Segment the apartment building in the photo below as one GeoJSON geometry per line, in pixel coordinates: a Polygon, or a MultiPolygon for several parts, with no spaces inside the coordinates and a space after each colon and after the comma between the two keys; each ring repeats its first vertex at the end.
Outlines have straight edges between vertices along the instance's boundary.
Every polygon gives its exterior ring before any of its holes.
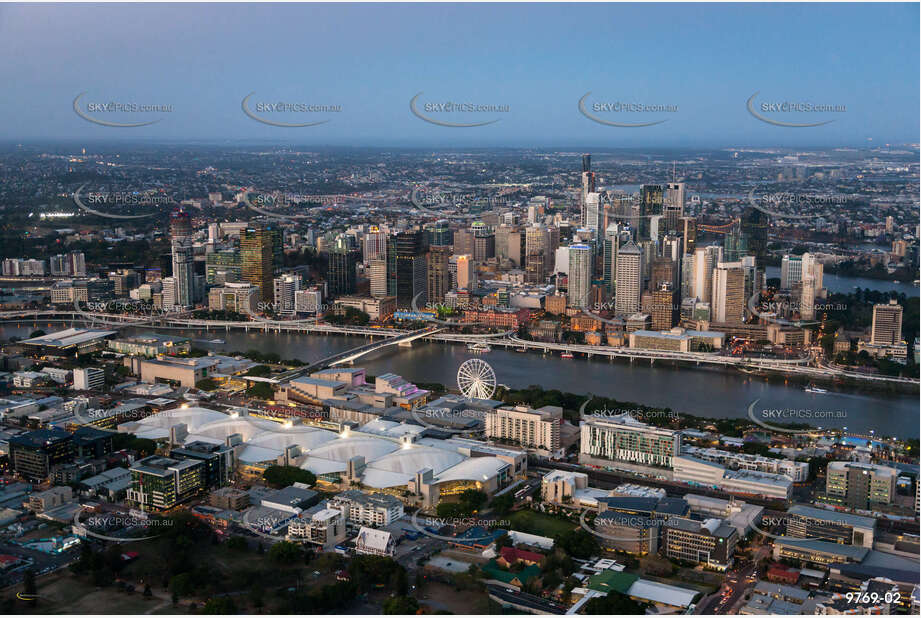
{"type": "Polygon", "coordinates": [[[540,453],[555,456],[561,454],[560,430],[562,423],[562,408],[554,406],[545,406],[537,410],[524,406],[507,406],[487,411],[485,419],[486,437],[492,439],[511,443],[534,450],[540,453]]]}
{"type": "Polygon", "coordinates": [[[340,493],[328,501],[329,507],[341,510],[350,524],[378,527],[387,526],[401,518],[404,513],[403,503],[394,496],[382,493],[367,493],[357,490],[351,489],[340,493]]]}

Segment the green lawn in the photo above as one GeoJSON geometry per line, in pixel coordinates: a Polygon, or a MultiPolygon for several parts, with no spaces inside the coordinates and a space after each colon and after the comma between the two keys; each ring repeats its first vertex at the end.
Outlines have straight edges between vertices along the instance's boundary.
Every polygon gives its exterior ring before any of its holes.
{"type": "Polygon", "coordinates": [[[503,517],[500,519],[507,519],[511,521],[510,529],[521,532],[543,536],[552,538],[556,535],[575,529],[578,524],[563,519],[540,513],[528,510],[522,510],[503,517]]]}

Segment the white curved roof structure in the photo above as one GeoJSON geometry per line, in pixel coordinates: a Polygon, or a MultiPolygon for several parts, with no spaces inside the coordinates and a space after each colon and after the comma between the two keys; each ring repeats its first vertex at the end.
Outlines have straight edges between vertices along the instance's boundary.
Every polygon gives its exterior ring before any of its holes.
{"type": "Polygon", "coordinates": [[[148,416],[138,421],[132,421],[118,425],[119,431],[123,431],[122,426],[134,433],[156,428],[167,430],[167,437],[169,428],[180,423],[186,424],[190,433],[196,432],[200,428],[210,423],[228,419],[228,415],[212,410],[198,407],[172,409],[148,416]]]}
{"type": "Polygon", "coordinates": [[[363,456],[368,463],[401,448],[394,442],[370,436],[360,436],[352,435],[348,437],[341,437],[310,450],[308,454],[312,457],[316,457],[338,461],[345,462],[355,456],[363,456]]]}
{"type": "Polygon", "coordinates": [[[440,483],[454,481],[468,480],[473,481],[484,481],[497,475],[504,469],[511,465],[495,457],[475,457],[467,459],[460,463],[446,470],[440,474],[436,474],[435,482],[440,483]]]}
{"type": "MultiPolygon", "coordinates": [[[[356,456],[363,456],[366,464],[361,481],[365,486],[382,489],[404,486],[422,469],[432,469],[436,483],[456,481],[485,481],[509,469],[509,464],[494,456],[471,457],[471,448],[492,453],[491,449],[479,442],[457,439],[418,438],[414,443],[401,444],[401,437],[420,435],[426,427],[378,419],[363,426],[359,429],[341,434],[315,426],[287,425],[268,420],[245,416],[238,417],[199,407],[168,409],[138,421],[119,425],[119,431],[129,431],[142,438],[159,439],[168,438],[171,427],[184,422],[190,432],[184,442],[202,441],[214,444],[224,443],[229,435],[239,434],[244,442],[236,451],[237,460],[247,464],[271,462],[282,456],[288,447],[297,445],[305,455],[299,466],[317,475],[338,474],[347,470],[349,460],[356,456]]],[[[506,452],[495,448],[496,455],[506,452]]]]}
{"type": "Polygon", "coordinates": [[[338,435],[333,432],[318,428],[293,426],[295,427],[262,433],[247,441],[247,445],[257,446],[281,450],[293,445],[299,445],[303,451],[311,450],[337,439],[338,435]]]}
{"type": "Polygon", "coordinates": [[[465,458],[460,454],[434,448],[413,446],[395,451],[368,464],[368,468],[406,474],[411,476],[421,469],[430,468],[437,474],[442,471],[463,461],[465,458]]]}
{"type": "Polygon", "coordinates": [[[421,433],[427,429],[423,426],[377,419],[360,427],[357,431],[362,433],[366,433],[398,438],[407,435],[416,435],[421,433]]]}

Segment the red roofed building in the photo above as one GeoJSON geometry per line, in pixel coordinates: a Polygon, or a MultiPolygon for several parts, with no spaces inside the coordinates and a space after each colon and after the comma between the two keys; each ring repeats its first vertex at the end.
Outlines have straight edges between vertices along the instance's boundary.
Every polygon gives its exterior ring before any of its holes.
{"type": "Polygon", "coordinates": [[[12,555],[0,554],[0,569],[5,570],[17,565],[20,561],[20,558],[12,555]]]}
{"type": "Polygon", "coordinates": [[[766,577],[769,581],[782,583],[790,585],[795,585],[799,578],[800,574],[798,570],[785,567],[779,564],[772,564],[767,571],[766,577]]]}
{"type": "Polygon", "coordinates": [[[538,553],[514,548],[510,546],[501,547],[500,554],[496,561],[499,565],[506,569],[519,562],[523,562],[526,566],[536,565],[540,565],[546,556],[538,553]]]}

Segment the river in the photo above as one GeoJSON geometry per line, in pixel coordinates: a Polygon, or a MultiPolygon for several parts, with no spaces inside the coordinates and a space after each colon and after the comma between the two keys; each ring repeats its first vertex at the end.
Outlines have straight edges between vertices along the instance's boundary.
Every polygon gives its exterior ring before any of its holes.
{"type": "MultiPolygon", "coordinates": [[[[859,277],[846,277],[825,273],[823,277],[823,286],[833,293],[853,293],[856,288],[867,288],[875,291],[903,293],[909,298],[919,296],[919,288],[910,283],[900,282],[889,280],[872,279],[859,277]]],[[[765,270],[765,278],[780,278],[780,267],[768,266],[765,270]]]]}
{"type": "MultiPolygon", "coordinates": [[[[758,399],[756,409],[807,409],[826,418],[812,423],[817,426],[847,427],[851,431],[864,433],[873,428],[878,434],[918,438],[918,394],[892,395],[850,389],[819,394],[805,393],[802,385],[743,374],[733,369],[701,368],[637,362],[561,358],[536,352],[522,353],[495,347],[490,353],[476,356],[487,361],[495,371],[498,383],[517,389],[532,385],[576,393],[591,393],[623,401],[670,408],[680,414],[718,418],[740,418],[747,415],[749,406],[758,399]]],[[[256,350],[277,353],[284,359],[295,358],[309,362],[364,344],[367,339],[340,335],[311,335],[299,333],[274,333],[212,330],[208,331],[167,331],[192,338],[195,346],[221,352],[256,350]],[[207,343],[220,338],[224,343],[207,343]]],[[[357,365],[366,368],[370,376],[392,372],[414,382],[436,382],[454,388],[459,364],[474,356],[463,345],[415,341],[412,348],[389,347],[361,359],[357,365]]],[[[50,332],[62,324],[17,327],[7,326],[0,329],[3,338],[28,335],[36,327],[50,332]]]]}

